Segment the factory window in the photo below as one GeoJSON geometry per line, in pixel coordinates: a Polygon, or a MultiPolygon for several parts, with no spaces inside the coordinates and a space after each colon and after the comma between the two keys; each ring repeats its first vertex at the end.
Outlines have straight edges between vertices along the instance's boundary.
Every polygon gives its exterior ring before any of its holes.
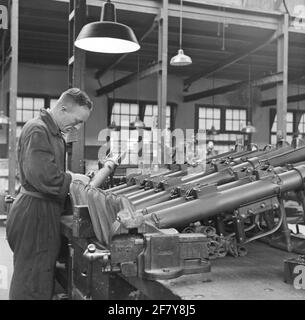
{"type": "MultiPolygon", "coordinates": [[[[157,126],[158,112],[158,105],[151,105],[147,104],[145,106],[144,123],[147,128],[152,128],[157,126]]],[[[171,128],[171,107],[169,106],[167,106],[166,113],[166,128],[169,129],[171,128]]]]}
{"type": "Polygon", "coordinates": [[[215,146],[215,150],[219,153],[223,153],[229,151],[234,147],[236,143],[243,143],[243,136],[240,131],[242,126],[247,123],[247,110],[240,108],[234,108],[223,106],[197,106],[197,115],[195,119],[195,127],[196,131],[201,130],[206,130],[206,137],[207,141],[213,141],[215,146]]]}
{"type": "Polygon", "coordinates": [[[210,130],[213,126],[216,130],[220,130],[221,126],[221,109],[219,108],[201,107],[199,108],[198,121],[199,121],[198,125],[198,129],[201,130],[210,130]]]}
{"type": "Polygon", "coordinates": [[[57,100],[57,98],[52,98],[48,96],[38,96],[34,97],[26,95],[24,96],[19,96],[17,99],[16,117],[17,123],[17,130],[16,134],[18,138],[19,137],[23,126],[27,121],[35,117],[40,114],[39,113],[40,109],[45,108],[53,107],[57,100]]]}
{"type": "Polygon", "coordinates": [[[240,109],[227,109],[226,112],[226,131],[231,131],[240,132],[243,126],[246,125],[247,121],[247,114],[246,110],[240,109]]]}
{"type": "MultiPolygon", "coordinates": [[[[119,101],[109,100],[108,123],[110,127],[117,130],[111,132],[111,147],[113,153],[120,153],[124,150],[128,150],[125,158],[122,164],[127,165],[137,165],[139,156],[137,148],[138,138],[138,130],[130,130],[130,124],[136,120],[137,118],[142,120],[145,125],[144,136],[143,134],[144,149],[150,144],[150,150],[155,147],[152,143],[152,133],[151,129],[157,125],[158,110],[158,106],[154,103],[142,101],[119,101]],[[126,135],[124,132],[124,136],[121,135],[120,130],[126,130],[126,135]]],[[[170,130],[172,129],[173,118],[172,105],[168,105],[166,111],[166,128],[170,130]]]]}
{"type": "MultiPolygon", "coordinates": [[[[294,116],[293,112],[289,112],[287,113],[286,122],[287,137],[286,140],[289,144],[290,143],[292,142],[293,134],[293,130],[294,116]]],[[[274,146],[277,142],[277,123],[278,123],[277,119],[277,115],[275,115],[273,124],[271,130],[271,144],[274,144],[274,146]]]]}
{"type": "Polygon", "coordinates": [[[18,97],[17,100],[17,122],[22,122],[24,123],[29,120],[33,118],[39,114],[39,110],[45,106],[45,100],[42,98],[22,97],[18,97]]]}
{"type": "Polygon", "coordinates": [[[298,128],[298,132],[303,135],[305,134],[305,114],[301,114],[303,115],[301,116],[298,128]]]}
{"type": "Polygon", "coordinates": [[[112,126],[129,127],[131,122],[135,121],[137,116],[139,116],[139,105],[134,103],[121,103],[117,102],[113,105],[111,117],[111,122],[112,126]]]}

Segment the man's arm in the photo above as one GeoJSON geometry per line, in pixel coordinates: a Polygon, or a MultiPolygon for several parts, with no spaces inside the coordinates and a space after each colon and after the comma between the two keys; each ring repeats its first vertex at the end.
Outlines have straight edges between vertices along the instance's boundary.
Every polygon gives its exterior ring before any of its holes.
{"type": "Polygon", "coordinates": [[[40,131],[38,127],[25,139],[23,147],[24,149],[23,170],[27,181],[39,192],[56,196],[63,197],[63,198],[68,194],[71,181],[71,175],[61,170],[56,163],[53,149],[49,142],[47,135],[43,128],[40,131]]]}

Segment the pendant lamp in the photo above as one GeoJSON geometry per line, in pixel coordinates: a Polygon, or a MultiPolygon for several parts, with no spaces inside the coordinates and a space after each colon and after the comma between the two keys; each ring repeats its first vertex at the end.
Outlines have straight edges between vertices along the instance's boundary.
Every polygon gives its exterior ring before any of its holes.
{"type": "MultiPolygon", "coordinates": [[[[253,118],[252,117],[251,115],[252,109],[251,111],[252,100],[252,96],[251,79],[251,66],[249,66],[249,77],[248,82],[249,80],[248,87],[248,111],[249,119],[253,118]]],[[[252,124],[251,120],[249,121],[248,121],[247,125],[242,128],[241,131],[244,134],[249,134],[256,133],[256,129],[252,124]]]]}
{"type": "Polygon", "coordinates": [[[114,4],[108,0],[103,5],[100,22],[94,22],[85,25],[80,32],[75,42],[75,46],[84,50],[93,52],[118,54],[134,52],[140,49],[140,46],[132,29],[129,26],[116,22],[116,10],[114,4]]]}
{"type": "Polygon", "coordinates": [[[183,50],[182,47],[182,15],[183,9],[182,11],[183,5],[183,0],[181,0],[180,13],[180,49],[178,50],[178,54],[171,59],[170,64],[170,65],[175,66],[186,66],[192,64],[192,60],[189,56],[185,55],[183,50]]]}

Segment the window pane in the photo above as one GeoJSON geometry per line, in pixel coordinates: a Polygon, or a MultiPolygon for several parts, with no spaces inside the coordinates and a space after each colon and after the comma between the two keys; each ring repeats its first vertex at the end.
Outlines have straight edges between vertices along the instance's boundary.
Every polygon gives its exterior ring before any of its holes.
{"type": "Polygon", "coordinates": [[[155,105],[153,107],[153,115],[157,116],[158,114],[158,107],[159,106],[155,105]]]}
{"type": "Polygon", "coordinates": [[[130,110],[129,104],[123,103],[121,105],[121,114],[129,114],[129,110],[130,110]]]}
{"type": "Polygon", "coordinates": [[[50,99],[50,108],[53,108],[56,104],[57,103],[57,99],[50,99]]]}
{"type": "Polygon", "coordinates": [[[40,115],[40,110],[34,110],[34,117],[36,117],[40,115]]]}
{"type": "Polygon", "coordinates": [[[129,126],[130,122],[129,119],[129,115],[123,115],[125,114],[121,115],[121,126],[129,126]]]}
{"type": "Polygon", "coordinates": [[[200,108],[199,111],[199,117],[201,118],[205,118],[206,114],[206,109],[204,108],[200,108]]]}
{"type": "Polygon", "coordinates": [[[199,121],[199,129],[205,130],[206,128],[205,124],[205,120],[201,119],[199,121]]]}
{"type": "Polygon", "coordinates": [[[116,126],[120,125],[120,115],[117,115],[115,114],[111,116],[111,124],[118,125],[116,126]]]}
{"type": "Polygon", "coordinates": [[[213,109],[209,108],[207,108],[206,111],[206,118],[212,119],[213,117],[213,109]]]}
{"type": "Polygon", "coordinates": [[[35,110],[39,110],[45,107],[45,100],[41,98],[35,98],[34,101],[34,108],[35,110]]]}
{"type": "Polygon", "coordinates": [[[170,129],[170,118],[167,118],[166,121],[166,128],[169,129],[170,129]]]}
{"type": "Polygon", "coordinates": [[[214,120],[214,126],[217,131],[221,130],[220,129],[220,120],[214,120]]]}
{"type": "Polygon", "coordinates": [[[293,114],[291,113],[287,113],[287,122],[292,122],[293,120],[293,114]]]}
{"type": "Polygon", "coordinates": [[[166,111],[166,116],[170,116],[171,114],[171,110],[170,106],[167,106],[166,111]]]}
{"type": "Polygon", "coordinates": [[[17,99],[17,109],[22,109],[22,99],[23,98],[19,97],[17,99]]]}
{"type": "Polygon", "coordinates": [[[230,109],[228,110],[226,110],[226,118],[228,119],[232,119],[232,110],[230,109]]]}
{"type": "Polygon", "coordinates": [[[240,113],[240,119],[246,121],[246,111],[245,110],[241,110],[240,113]]]}
{"type": "Polygon", "coordinates": [[[140,114],[139,113],[139,106],[136,104],[131,104],[131,106],[130,113],[136,115],[140,114]]]}
{"type": "Polygon", "coordinates": [[[153,125],[153,117],[151,116],[148,116],[144,117],[144,120],[145,126],[151,128],[153,125]]]}
{"type": "Polygon", "coordinates": [[[119,103],[115,103],[112,110],[112,114],[119,114],[120,112],[120,104],[119,103]]]}
{"type": "Polygon", "coordinates": [[[220,109],[214,109],[214,119],[220,119],[221,115],[220,109]]]}
{"type": "Polygon", "coordinates": [[[145,115],[152,115],[152,105],[146,105],[145,110],[145,115]]]}
{"type": "Polygon", "coordinates": [[[27,121],[33,118],[33,112],[32,110],[28,111],[30,110],[23,110],[23,122],[27,121]]]}
{"type": "Polygon", "coordinates": [[[233,125],[232,120],[226,120],[226,130],[231,131],[233,130],[233,125]]]}
{"type": "Polygon", "coordinates": [[[239,110],[233,110],[233,118],[235,119],[239,119],[239,110]]]}
{"type": "Polygon", "coordinates": [[[23,109],[33,109],[33,98],[23,98],[23,109]]]}
{"type": "Polygon", "coordinates": [[[206,124],[207,129],[211,129],[213,125],[213,120],[207,119],[206,124]]]}
{"type": "Polygon", "coordinates": [[[17,122],[22,122],[22,111],[17,109],[17,122]]]}

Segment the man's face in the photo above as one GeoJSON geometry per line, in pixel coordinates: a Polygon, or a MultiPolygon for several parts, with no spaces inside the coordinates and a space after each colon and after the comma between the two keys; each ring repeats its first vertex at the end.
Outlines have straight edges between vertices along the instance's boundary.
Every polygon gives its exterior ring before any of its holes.
{"type": "Polygon", "coordinates": [[[82,106],[66,107],[64,106],[61,110],[60,118],[59,120],[59,124],[60,130],[64,133],[68,133],[74,130],[78,130],[81,126],[83,123],[87,121],[89,117],[91,112],[86,106],[82,106]]]}

